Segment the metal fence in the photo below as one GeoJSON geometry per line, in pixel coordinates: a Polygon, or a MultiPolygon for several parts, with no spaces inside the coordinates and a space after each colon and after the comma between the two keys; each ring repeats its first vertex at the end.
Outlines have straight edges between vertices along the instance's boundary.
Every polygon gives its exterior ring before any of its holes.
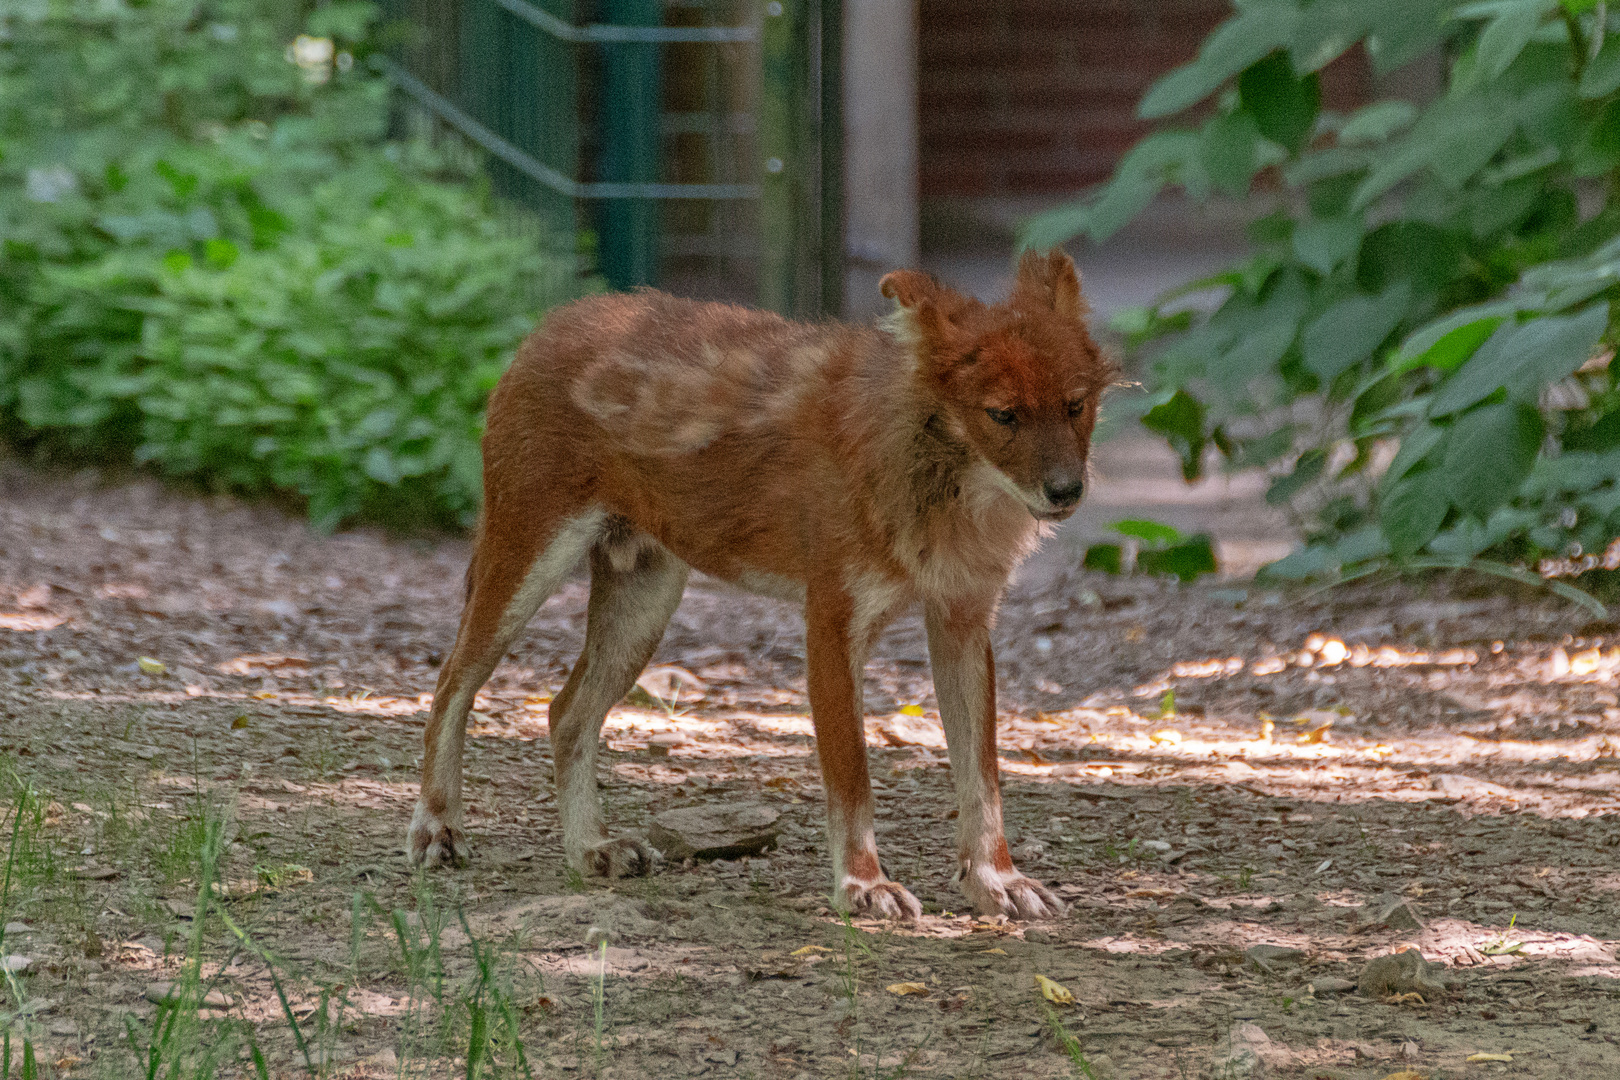
{"type": "Polygon", "coordinates": [[[485,151],[495,192],[530,208],[555,229],[594,235],[599,268],[615,288],[664,283],[683,292],[749,299],[788,314],[837,313],[842,299],[841,10],[838,0],[391,0],[384,13],[404,32],[384,65],[403,100],[485,151]]]}

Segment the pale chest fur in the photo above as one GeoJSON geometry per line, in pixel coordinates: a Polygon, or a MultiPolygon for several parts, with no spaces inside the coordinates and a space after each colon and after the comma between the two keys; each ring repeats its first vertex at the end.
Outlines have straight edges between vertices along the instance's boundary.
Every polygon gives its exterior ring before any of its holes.
{"type": "Polygon", "coordinates": [[[894,549],[895,559],[905,568],[919,598],[945,601],[999,592],[1014,569],[1037,547],[1043,532],[1022,504],[1006,494],[992,476],[990,466],[977,462],[964,471],[959,497],[920,515],[898,533],[894,549]]]}

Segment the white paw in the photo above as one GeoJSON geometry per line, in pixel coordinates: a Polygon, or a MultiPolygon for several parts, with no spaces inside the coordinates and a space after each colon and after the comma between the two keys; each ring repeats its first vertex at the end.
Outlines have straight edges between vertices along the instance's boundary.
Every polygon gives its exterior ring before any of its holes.
{"type": "Polygon", "coordinates": [[[973,904],[976,912],[982,915],[1000,914],[1012,919],[1035,920],[1061,916],[1067,907],[1045,886],[1013,869],[1003,872],[986,865],[975,865],[963,871],[958,878],[962,890],[973,904]]]}
{"type": "Polygon", "coordinates": [[[411,864],[429,867],[462,865],[467,861],[470,851],[464,832],[458,827],[431,813],[419,801],[407,834],[407,854],[411,864]]]}
{"type": "Polygon", "coordinates": [[[633,837],[624,837],[604,841],[583,850],[579,857],[570,861],[586,876],[613,878],[649,875],[659,854],[644,841],[633,837]]]}
{"type": "Polygon", "coordinates": [[[874,881],[864,881],[846,876],[834,896],[838,907],[847,913],[893,919],[907,919],[913,922],[920,920],[922,912],[920,903],[907,889],[895,882],[881,878],[874,881]]]}

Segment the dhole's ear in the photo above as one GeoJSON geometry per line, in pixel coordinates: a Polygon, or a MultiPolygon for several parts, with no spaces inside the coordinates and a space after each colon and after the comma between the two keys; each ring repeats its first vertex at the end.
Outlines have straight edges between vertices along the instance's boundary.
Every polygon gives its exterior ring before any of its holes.
{"type": "Polygon", "coordinates": [[[879,281],[879,290],[884,297],[895,301],[900,307],[914,310],[924,302],[936,298],[941,290],[940,283],[930,275],[916,270],[897,270],[887,274],[879,281]]]}
{"type": "Polygon", "coordinates": [[[946,298],[947,292],[931,275],[915,270],[899,270],[888,273],[879,282],[880,293],[896,303],[896,308],[887,321],[892,330],[909,340],[934,346],[948,337],[947,316],[941,309],[940,301],[946,298]]]}
{"type": "Polygon", "coordinates": [[[1085,316],[1087,308],[1081,296],[1079,275],[1071,258],[1061,249],[1054,248],[1049,253],[1025,252],[1020,259],[1013,293],[1015,301],[1020,300],[1050,309],[1060,316],[1078,320],[1085,316]]]}

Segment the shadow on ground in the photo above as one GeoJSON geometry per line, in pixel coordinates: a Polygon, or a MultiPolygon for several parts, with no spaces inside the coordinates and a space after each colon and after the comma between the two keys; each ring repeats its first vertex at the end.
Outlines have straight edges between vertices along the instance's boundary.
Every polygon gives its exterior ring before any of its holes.
{"type": "Polygon", "coordinates": [[[782,812],[780,846],[749,861],[668,865],[650,879],[609,884],[571,879],[559,858],[545,707],[581,641],[585,586],[579,579],[549,602],[479,701],[467,757],[471,867],[415,876],[399,856],[434,669],[454,632],[465,544],[396,542],[364,531],[323,538],[271,510],[1,465],[0,486],[0,766],[7,803],[34,792],[7,902],[4,953],[25,957],[2,1008],[56,1076],[133,1076],[125,1028],[154,1020],[153,984],[183,977],[188,954],[219,993],[192,1050],[252,1031],[273,1076],[301,1075],[308,1057],[331,1076],[463,1076],[480,1029],[499,1069],[542,1076],[1024,1076],[1381,1078],[1407,1067],[1429,1077],[1620,1075],[1620,836],[1616,628],[1537,594],[1473,591],[1466,580],[1288,596],[1230,580],[1194,587],[1081,574],[1060,547],[1020,580],[996,632],[1006,708],[1001,743],[1011,841],[1022,868],[1057,887],[1071,913],[1043,925],[975,921],[950,880],[951,793],[918,621],[902,620],[883,638],[868,675],[869,735],[885,865],[926,903],[920,927],[841,923],[826,907],[818,782],[803,691],[802,635],[789,609],[698,580],[656,659],[694,673],[703,692],[616,709],[605,733],[603,792],[613,826],[634,831],[664,809],[749,800],[782,812]],[[1450,983],[1445,992],[1386,1002],[1350,990],[1369,957],[1417,947],[1450,983]],[[196,928],[200,826],[228,822],[215,912],[196,928]],[[1071,990],[1073,1006],[1043,1000],[1036,974],[1071,990]],[[238,947],[219,910],[267,953],[238,947]],[[1376,919],[1397,898],[1411,921],[1376,919]]]}

